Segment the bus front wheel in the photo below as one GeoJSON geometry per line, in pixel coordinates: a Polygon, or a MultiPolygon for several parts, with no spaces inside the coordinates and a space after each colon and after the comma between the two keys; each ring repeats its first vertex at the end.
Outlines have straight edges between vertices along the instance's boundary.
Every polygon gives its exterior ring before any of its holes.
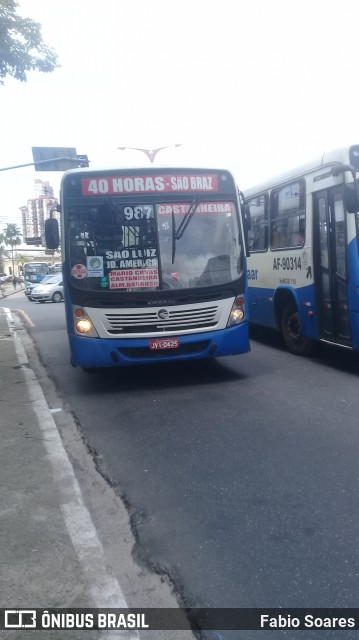
{"type": "Polygon", "coordinates": [[[313,349],[313,341],[305,337],[302,332],[300,316],[296,306],[294,302],[289,302],[284,308],[281,319],[281,330],[284,341],[289,351],[295,355],[306,356],[310,355],[313,349]]]}

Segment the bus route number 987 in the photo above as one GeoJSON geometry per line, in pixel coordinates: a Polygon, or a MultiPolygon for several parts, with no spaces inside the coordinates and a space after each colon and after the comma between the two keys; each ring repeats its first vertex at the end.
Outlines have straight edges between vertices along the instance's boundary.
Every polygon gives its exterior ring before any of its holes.
{"type": "Polygon", "coordinates": [[[148,219],[146,220],[153,218],[153,206],[137,206],[133,207],[127,206],[124,209],[124,215],[127,221],[135,220],[148,219]]]}

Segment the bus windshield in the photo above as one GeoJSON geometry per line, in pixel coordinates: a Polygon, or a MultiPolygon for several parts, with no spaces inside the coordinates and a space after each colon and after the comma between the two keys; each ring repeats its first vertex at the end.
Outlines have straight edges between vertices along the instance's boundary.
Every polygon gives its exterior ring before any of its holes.
{"type": "Polygon", "coordinates": [[[197,197],[180,202],[176,199],[157,202],[156,197],[144,199],[135,196],[133,201],[119,204],[117,198],[90,201],[90,199],[69,205],[65,215],[68,221],[68,243],[72,284],[82,289],[93,290],[103,289],[128,291],[182,289],[205,287],[229,283],[237,279],[242,272],[244,254],[240,240],[238,217],[235,202],[228,199],[209,199],[208,194],[202,199],[197,197]]]}

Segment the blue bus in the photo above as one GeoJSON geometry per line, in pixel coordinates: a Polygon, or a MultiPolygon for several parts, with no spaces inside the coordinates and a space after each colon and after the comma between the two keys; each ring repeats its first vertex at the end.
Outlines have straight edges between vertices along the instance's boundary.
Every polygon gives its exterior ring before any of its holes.
{"type": "Polygon", "coordinates": [[[22,271],[26,287],[29,284],[39,284],[44,277],[50,273],[50,269],[47,262],[38,262],[34,261],[32,262],[24,263],[22,271]]]}
{"type": "Polygon", "coordinates": [[[321,341],[353,350],[359,350],[359,187],[358,183],[359,161],[359,144],[326,153],[315,161],[245,191],[245,213],[250,220],[249,241],[250,256],[248,260],[249,318],[251,323],[265,327],[275,328],[280,331],[290,352],[299,355],[309,355],[317,342],[321,341]]]}
{"type": "MultiPolygon", "coordinates": [[[[159,361],[200,359],[248,352],[250,348],[246,302],[247,293],[246,234],[242,218],[239,193],[233,176],[226,169],[152,168],[109,170],[75,169],[65,172],[62,179],[60,200],[64,290],[67,324],[72,364],[87,369],[159,361]]],[[[59,230],[54,217],[44,223],[48,249],[58,248],[59,230]]]]}

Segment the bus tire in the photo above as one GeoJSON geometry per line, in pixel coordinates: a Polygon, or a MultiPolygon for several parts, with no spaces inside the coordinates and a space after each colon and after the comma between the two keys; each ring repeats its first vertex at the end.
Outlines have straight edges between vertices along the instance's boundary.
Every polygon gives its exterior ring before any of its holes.
{"type": "Polygon", "coordinates": [[[296,305],[293,301],[287,303],[284,308],[281,318],[281,330],[284,341],[288,349],[293,355],[306,356],[310,355],[313,349],[313,341],[307,338],[302,334],[300,316],[296,305]]]}

